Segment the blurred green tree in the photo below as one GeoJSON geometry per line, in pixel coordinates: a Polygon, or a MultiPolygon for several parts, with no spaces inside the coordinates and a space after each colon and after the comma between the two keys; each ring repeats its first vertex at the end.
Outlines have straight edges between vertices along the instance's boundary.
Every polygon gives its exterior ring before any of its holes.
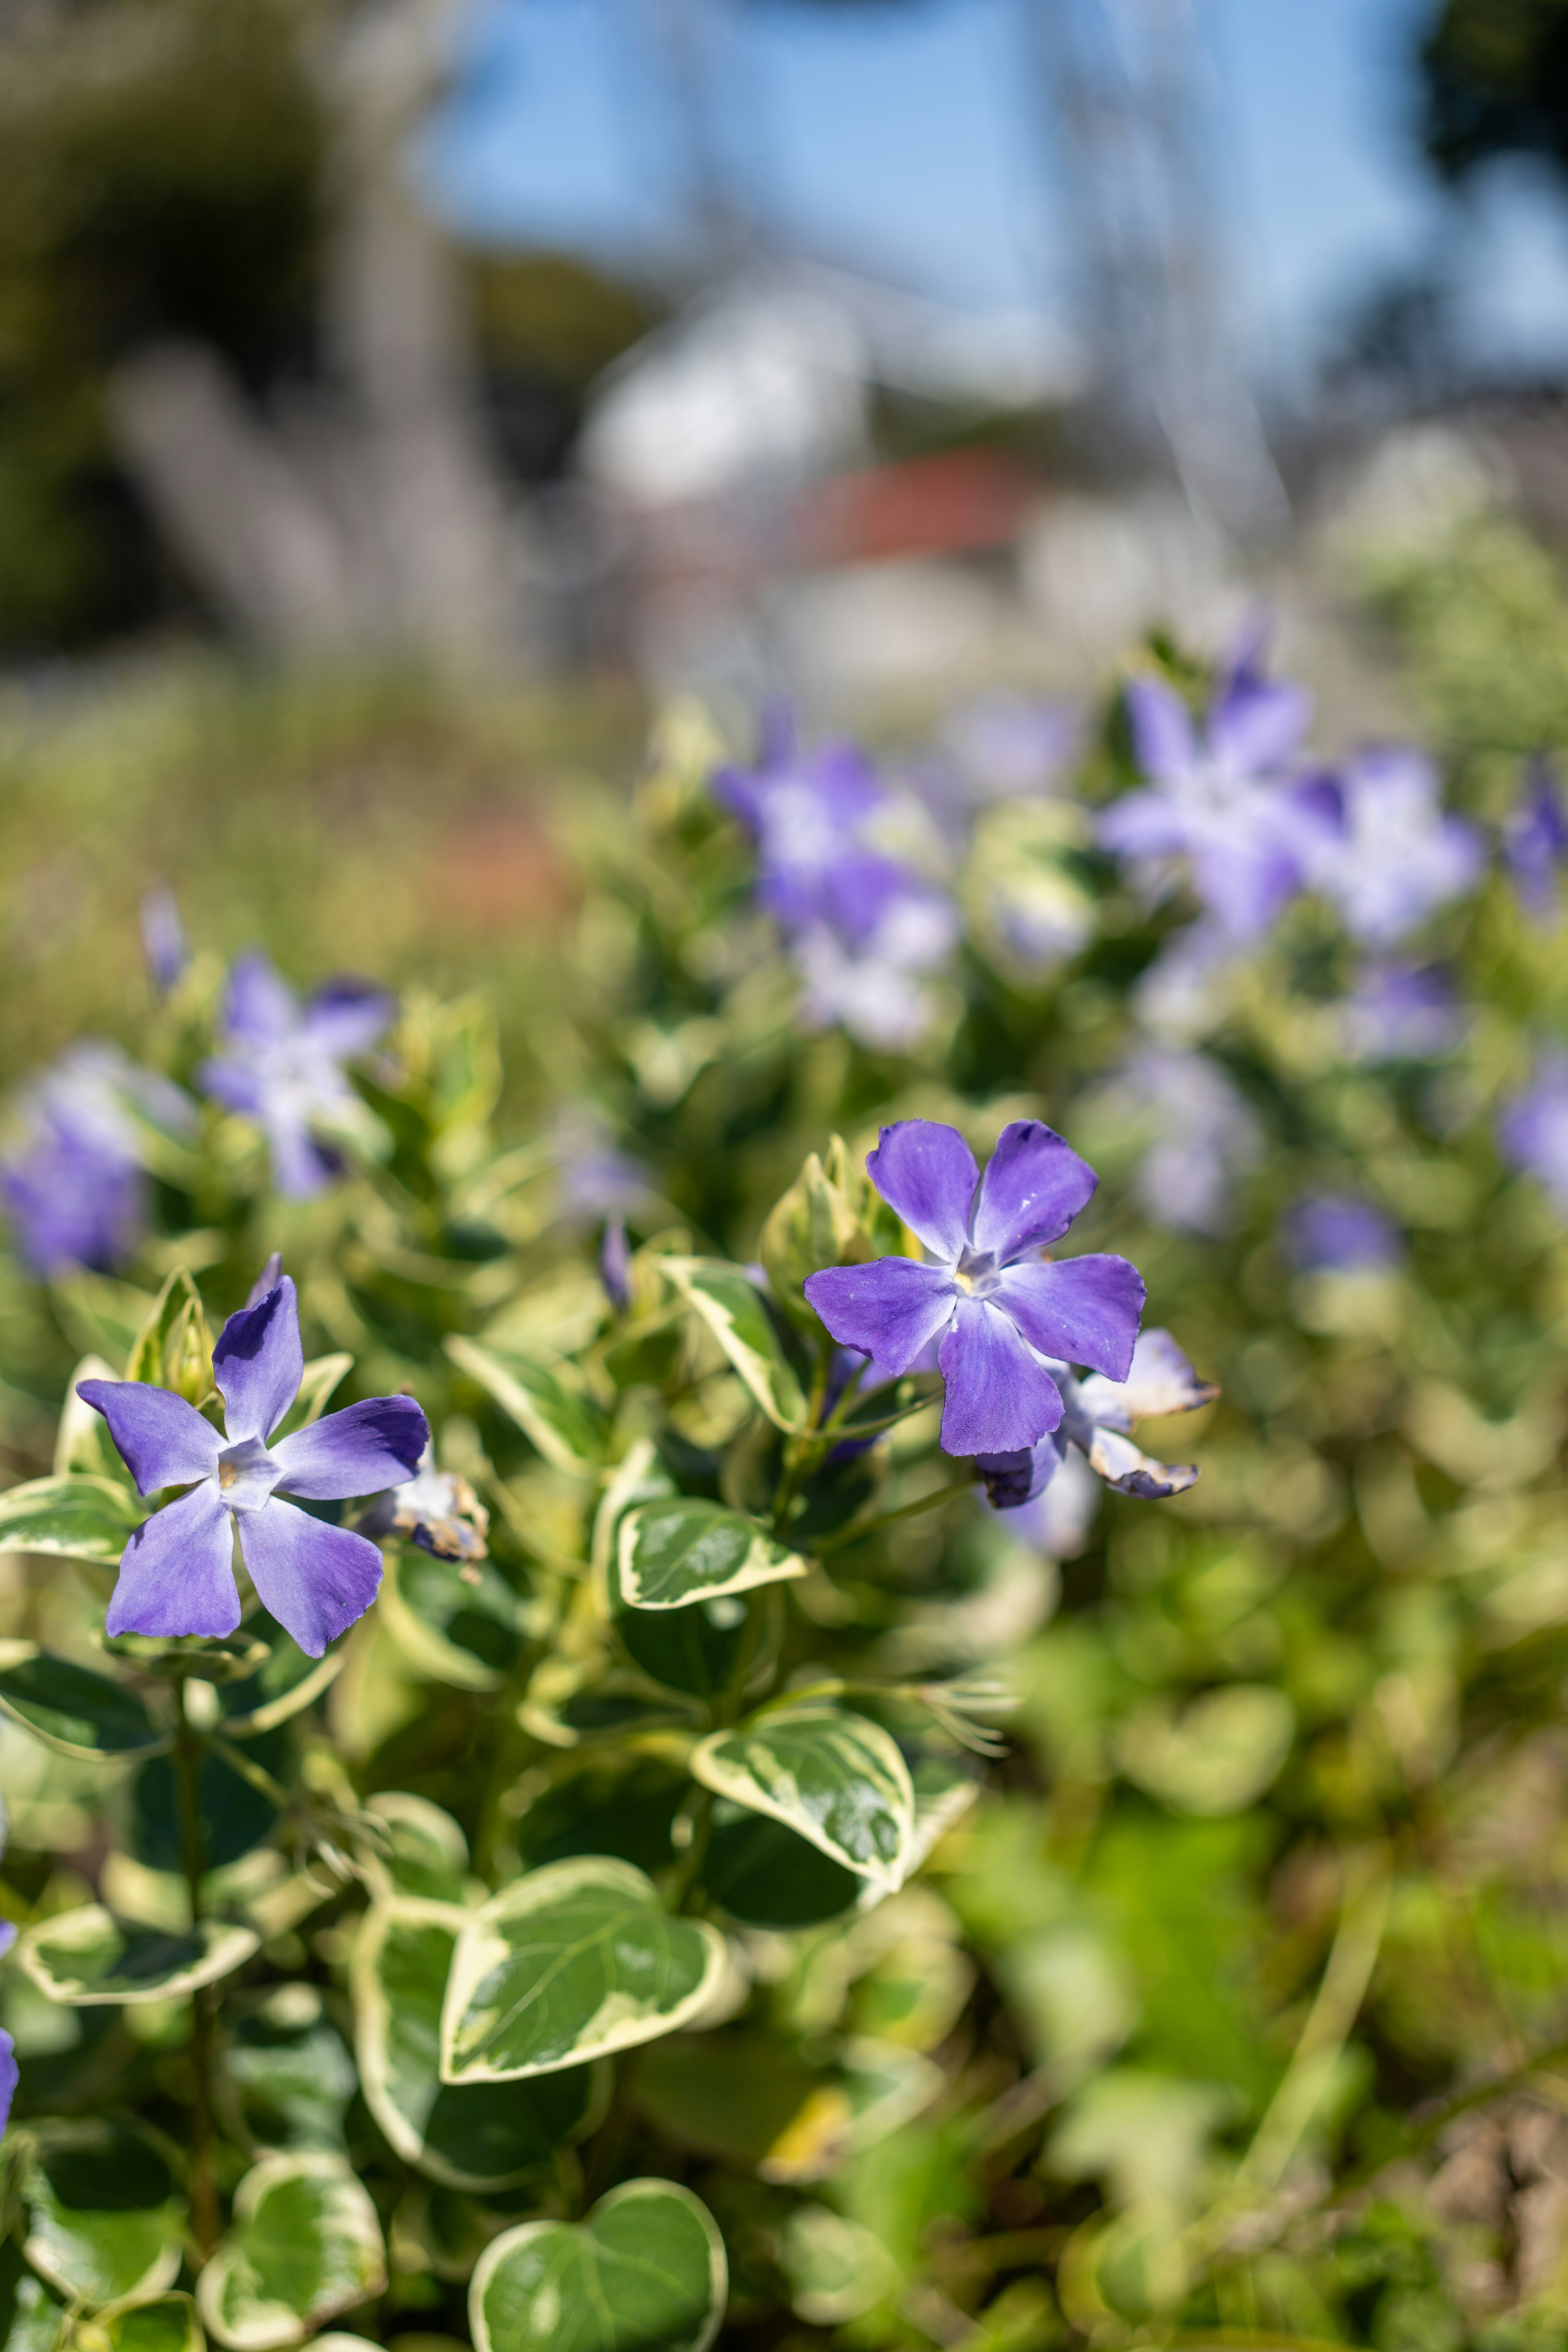
{"type": "Polygon", "coordinates": [[[1420,45],[1424,142],[1429,157],[1445,177],[1457,182],[1490,159],[1506,154],[1533,154],[1568,175],[1568,0],[1444,0],[1420,45]]]}

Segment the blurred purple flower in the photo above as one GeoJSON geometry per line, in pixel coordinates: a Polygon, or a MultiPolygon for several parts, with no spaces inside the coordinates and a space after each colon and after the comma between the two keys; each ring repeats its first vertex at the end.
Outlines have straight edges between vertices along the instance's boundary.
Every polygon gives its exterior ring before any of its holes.
{"type": "Polygon", "coordinates": [[[637,1160],[618,1149],[607,1125],[593,1107],[580,1103],[563,1106],[552,1122],[550,1148],[556,1170],[559,1202],[556,1223],[574,1231],[625,1215],[648,1202],[654,1189],[650,1171],[637,1160]]]}
{"type": "Polygon", "coordinates": [[[1517,1168],[1537,1178],[1559,1209],[1568,1213],[1568,1052],[1555,1045],[1539,1053],[1529,1083],[1505,1101],[1498,1119],[1498,1136],[1505,1158],[1517,1168]]]}
{"type": "Polygon", "coordinates": [[[1095,1173],[1058,1135],[1038,1121],[1016,1121],[1005,1129],[983,1179],[963,1137],[948,1126],[916,1118],[884,1128],[866,1166],[879,1191],[926,1249],[924,1263],[895,1255],[808,1276],[805,1293],[834,1339],[901,1374],[934,1339],[946,1391],[941,1443],[949,1454],[964,1455],[1031,1446],[1062,1420],[1063,1400],[1048,1362],[1082,1362],[1116,1379],[1126,1376],[1145,1294],[1142,1277],[1124,1258],[1097,1254],[1054,1263],[1044,1255],[1093,1195],[1095,1173]]]}
{"type": "Polygon", "coordinates": [[[1387,1268],[1399,1263],[1405,1252],[1398,1230],[1388,1217],[1366,1201],[1345,1196],[1321,1194],[1299,1201],[1285,1216],[1281,1233],[1289,1257],[1305,1272],[1350,1272],[1387,1268]]]}
{"type": "Polygon", "coordinates": [[[630,1303],[629,1279],[631,1253],[625,1223],[619,1217],[613,1217],[606,1223],[601,1244],[598,1262],[601,1283],[616,1314],[625,1314],[630,1303]]]}
{"type": "Polygon", "coordinates": [[[838,1025],[875,1051],[904,1051],[912,1048],[929,1030],[934,1013],[933,998],[921,980],[947,959],[956,937],[956,922],[949,903],[922,887],[886,905],[877,926],[852,949],[827,923],[814,925],[798,934],[793,943],[793,956],[805,987],[800,1012],[809,1026],[838,1025]]]}
{"type": "Polygon", "coordinates": [[[1125,697],[1135,751],[1148,788],[1124,795],[1102,813],[1097,828],[1103,846],[1144,865],[1183,856],[1189,861],[1194,890],[1211,917],[1234,940],[1258,937],[1301,883],[1300,859],[1290,801],[1280,786],[1295,762],[1310,714],[1310,699],[1302,689],[1262,676],[1259,642],[1254,636],[1224,669],[1201,731],[1177,692],[1156,678],[1134,680],[1125,697]]]}
{"type": "Polygon", "coordinates": [[[999,801],[1058,793],[1082,732],[1079,716],[1063,706],[1011,693],[998,693],[964,704],[947,717],[931,752],[913,766],[910,782],[949,838],[961,838],[979,807],[999,801]]]}
{"type": "Polygon", "coordinates": [[[1152,1138],[1133,1180],[1140,1205],[1152,1223],[1167,1230],[1213,1236],[1225,1231],[1234,1184],[1261,1161],[1264,1139],[1258,1120],[1222,1066],[1209,1056],[1191,1050],[1151,1045],[1132,1054],[1106,1095],[1107,1104],[1152,1138]]]}
{"type": "Polygon", "coordinates": [[[1438,772],[1426,755],[1409,747],[1387,746],[1361,751],[1340,770],[1305,781],[1291,797],[1300,823],[1301,852],[1308,879],[1333,902],[1352,937],[1375,946],[1392,946],[1422,923],[1432,911],[1475,887],[1484,865],[1484,846],[1476,827],[1442,811],[1438,772]]]}
{"type": "Polygon", "coordinates": [[[1538,754],[1527,762],[1521,778],[1520,798],[1501,829],[1504,861],[1524,909],[1542,926],[1553,922],[1561,912],[1557,877],[1568,856],[1568,814],[1554,769],[1545,757],[1538,754]]]}
{"type": "MultiPolygon", "coordinates": [[[[4,2137],[19,2077],[13,2038],[9,2032],[0,2030],[0,2137],[4,2137]]],[[[17,1929],[12,1922],[0,1922],[0,1957],[5,1952],[16,1939],[17,1929]]]]}
{"type": "Polygon", "coordinates": [[[160,883],[149,887],[142,895],[140,910],[142,948],[149,974],[159,995],[167,995],[177,984],[189,965],[190,954],[174,893],[167,884],[160,883]]]}
{"type": "Polygon", "coordinates": [[[21,1133],[0,1166],[0,1197],[12,1224],[19,1255],[34,1273],[48,1278],[78,1266],[110,1268],[132,1253],[146,1224],[147,1202],[139,1121],[178,1141],[187,1141],[195,1131],[195,1109],[182,1090],[158,1074],[137,1066],[113,1045],[84,1040],[32,1085],[20,1101],[21,1133]]]}
{"type": "Polygon", "coordinates": [[[197,1074],[204,1091],[228,1109],[255,1118],[267,1135],[277,1187],[286,1196],[302,1198],[320,1192],[339,1170],[338,1159],[311,1132],[315,1117],[328,1116],[356,1100],[342,1065],[368,1049],[384,1031],[395,1010],[395,999],[366,982],[346,978],[327,982],[303,1006],[261,950],[249,950],[237,959],[230,974],[218,1053],[197,1074]]]}
{"type": "Polygon", "coordinates": [[[163,1637],[226,1635],[238,1626],[241,1612],[232,1565],[232,1534],[237,1531],[244,1562],[261,1602],[309,1655],[316,1656],[370,1605],[381,1580],[381,1553],[367,1538],[294,1508],[292,1500],[333,1500],[378,1493],[415,1474],[430,1437],[424,1412],[409,1396],[378,1397],[348,1407],[280,1438],[272,1437],[300,1390],[303,1363],[294,1284],[285,1276],[259,1304],[229,1317],[214,1350],[212,1373],[226,1405],[226,1436],[180,1395],[148,1384],[96,1380],[80,1382],[77,1393],[101,1413],[142,1496],[178,1485],[189,1490],[142,1522],[127,1543],[106,1618],[106,1632],[163,1637]]]}
{"type": "Polygon", "coordinates": [[[1368,961],[1340,1008],[1343,1049],[1350,1059],[1365,1063],[1436,1059],[1450,1051],[1458,1041],[1462,1022],[1452,980],[1441,966],[1417,967],[1393,958],[1368,961]]]}
{"type": "Polygon", "coordinates": [[[1139,1336],[1125,1381],[1120,1382],[1099,1375],[1079,1381],[1064,1363],[1053,1367],[1065,1405],[1060,1425],[1032,1448],[1017,1452],[981,1454],[977,1463],[990,1504],[998,1510],[1014,1510],[1037,1502],[1048,1491],[1069,1460],[1068,1445],[1076,1447],[1097,1475],[1119,1491],[1147,1499],[1166,1497],[1192,1486],[1199,1475],[1195,1465],[1166,1465],[1142,1453],[1128,1434],[1136,1419],[1193,1411],[1213,1401],[1219,1391],[1214,1384],[1202,1380],[1167,1331],[1154,1328],[1139,1336]]]}

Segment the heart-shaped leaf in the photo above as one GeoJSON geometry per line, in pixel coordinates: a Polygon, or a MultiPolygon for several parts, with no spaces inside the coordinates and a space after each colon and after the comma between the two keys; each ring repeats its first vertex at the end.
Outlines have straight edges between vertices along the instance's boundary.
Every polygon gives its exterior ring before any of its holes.
{"type": "Polygon", "coordinates": [[[163,2292],[178,2273],[185,2211],[168,2158],[153,2137],[132,2125],[93,2120],[40,2123],[22,2189],[28,2221],[25,2254],[37,2271],[63,2294],[93,2305],[163,2292]]]}
{"type": "Polygon", "coordinates": [[[92,1905],[49,1917],[25,1931],[16,1946],[16,1958],[36,1985],[54,2001],[83,2007],[169,2000],[221,1979],[243,1964],[258,1948],[259,1937],[252,1928],[208,1919],[183,1934],[170,1934],[116,1918],[103,1906],[92,1905]]]}
{"type": "Polygon", "coordinates": [[[457,1334],[444,1342],[448,1355],[516,1422],[548,1463],[560,1469],[579,1472],[596,1469],[603,1462],[606,1432],[603,1415],[564,1361],[481,1346],[457,1334]]]}
{"type": "Polygon", "coordinates": [[[914,1832],[914,1797],[909,1769],[889,1733],[865,1717],[824,1706],[773,1711],[734,1731],[714,1733],[698,1745],[689,1763],[695,1778],[721,1796],[784,1822],[839,1863],[885,1888],[897,1887],[908,1870],[914,1832]]]}
{"type": "Polygon", "coordinates": [[[649,1501],[626,1513],[620,1524],[617,1541],[620,1590],[626,1603],[639,1610],[668,1610],[745,1592],[763,1585],[805,1575],[806,1561],[772,1540],[755,1521],[714,1501],[675,1496],[649,1501]]]}
{"type": "Polygon", "coordinates": [[[352,1980],[360,2080],[370,2110],[394,2149],[407,2162],[448,2187],[479,2192],[513,2187],[549,2166],[555,2148],[584,2129],[596,2105],[595,2070],[585,2065],[543,2075],[530,2084],[482,2083],[461,2087],[442,2084],[439,2064],[441,2011],[453,1951],[468,1916],[461,1907],[401,1896],[372,1906],[359,1934],[352,1980]]]}
{"type": "Polygon", "coordinates": [[[805,1427],[805,1402],[799,1381],[785,1354],[758,1288],[740,1269],[719,1260],[669,1257],[659,1260],[660,1267],[679,1296],[706,1326],[762,1410],[781,1428],[795,1433],[805,1427]]]}
{"type": "Polygon", "coordinates": [[[711,1996],[726,1963],[724,1942],[710,1926],[666,1913],[649,1878],[632,1865],[598,1855],[549,1864],[517,1881],[468,1917],[454,1954],[442,2015],[441,2075],[450,2084],[506,2081],[548,2073],[656,2038],[694,2016],[711,1996]]]}
{"type": "Polygon", "coordinates": [[[73,1662],[58,1658],[26,1642],[0,1643],[0,1708],[48,1746],[76,1758],[108,1760],[147,1755],[167,1743],[140,1698],[129,1689],[73,1662]]]}
{"type": "Polygon", "coordinates": [[[667,2180],[628,2181],[602,2199],[579,2225],[549,2221],[528,2222],[496,2238],[479,2260],[469,2291],[469,2316],[477,2352],[707,2352],[721,2324],[729,2286],[723,2242],[712,2218],[692,2192],[667,2180]]]}
{"type": "Polygon", "coordinates": [[[0,1552],[29,1551],[117,1567],[132,1532],[147,1515],[143,1507],[126,1487],[107,1476],[75,1475],[45,1476],[10,1488],[0,1496],[0,1552]]]}
{"type": "Polygon", "coordinates": [[[323,2151],[267,2157],[242,2179],[234,2200],[234,2227],[199,2275],[197,2305],[208,2332],[235,2352],[270,2352],[299,2342],[324,2320],[380,2293],[385,2285],[384,2249],[375,2207],[344,2159],[323,2151]]]}

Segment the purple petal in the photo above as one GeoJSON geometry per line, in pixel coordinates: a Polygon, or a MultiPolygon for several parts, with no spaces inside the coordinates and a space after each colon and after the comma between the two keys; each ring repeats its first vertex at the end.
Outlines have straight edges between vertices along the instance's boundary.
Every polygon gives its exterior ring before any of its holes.
{"type": "Polygon", "coordinates": [[[1008,1453],[980,1454],[975,1459],[989,1505],[997,1511],[1018,1508],[1038,1498],[1052,1480],[1062,1461],[1061,1439],[1052,1436],[1032,1448],[1008,1453]]]}
{"type": "Polygon", "coordinates": [[[1260,935],[1301,882],[1300,858],[1286,842],[1261,834],[1226,841],[1211,840],[1194,851],[1194,876],[1199,897],[1234,939],[1250,939],[1260,935]]]}
{"type": "Polygon", "coordinates": [[[225,1400],[226,1433],[230,1444],[253,1437],[265,1440],[280,1421],[298,1392],[304,1369],[294,1282],[285,1276],[259,1306],[240,1310],[228,1318],[213,1352],[214,1380],[225,1400]]]}
{"type": "Polygon", "coordinates": [[[279,1192],[287,1198],[300,1199],[311,1198],[326,1188],[335,1171],[335,1163],[311,1138],[307,1119],[293,1108],[282,1107],[264,1096],[257,1107],[264,1118],[274,1177],[279,1192]]]}
{"type": "Polygon", "coordinates": [[[7,1921],[0,1921],[0,1957],[5,1953],[16,1940],[18,1929],[15,1923],[7,1921]]]}
{"type": "Polygon", "coordinates": [[[312,994],[306,1006],[302,1028],[313,1045],[334,1059],[344,1060],[363,1053],[379,1038],[396,1012],[395,998],[368,982],[345,977],[329,982],[312,994]]]}
{"type": "Polygon", "coordinates": [[[1227,680],[1212,708],[1208,722],[1208,740],[1215,759],[1234,775],[1254,777],[1276,772],[1292,757],[1312,717],[1312,698],[1304,689],[1287,683],[1259,683],[1249,671],[1227,680]]]}
{"type": "Polygon", "coordinates": [[[1133,680],[1126,688],[1126,705],[1138,766],[1146,776],[1163,784],[1190,773],[1195,763],[1195,740],[1191,716],[1179,696],[1168,687],[1153,679],[1133,680]]]}
{"type": "Polygon", "coordinates": [[[225,1025],[231,1037],[252,1045],[273,1045],[297,1032],[300,1018],[297,999],[262,950],[251,949],[237,958],[230,973],[225,1013],[225,1025]]]}
{"type": "Polygon", "coordinates": [[[132,1535],[121,1559],[120,1575],[106,1614],[106,1630],[110,1635],[130,1633],[168,1638],[193,1635],[214,1637],[231,1633],[240,1622],[240,1603],[232,1567],[231,1520],[215,1480],[205,1480],[191,1492],[151,1517],[132,1535]]]}
{"type": "Polygon", "coordinates": [[[166,993],[176,985],[189,963],[190,956],[174,892],[166,883],[157,883],[142,894],[140,911],[143,955],[151,977],[159,993],[166,993]]]}
{"type": "Polygon", "coordinates": [[[260,1071],[253,1063],[222,1055],[206,1060],[196,1068],[196,1083],[203,1093],[229,1110],[252,1117],[259,1113],[266,1098],[266,1089],[260,1071]]]}
{"type": "Polygon", "coordinates": [[[1056,1381],[1026,1347],[1006,1315],[990,1301],[966,1297],[960,1302],[953,1325],[939,1349],[939,1365],[947,1387],[941,1434],[942,1450],[952,1455],[1008,1453],[1032,1447],[1060,1423],[1064,1404],[1056,1381]]]}
{"type": "Polygon", "coordinates": [[[279,1285],[281,1277],[282,1265],[280,1253],[275,1251],[270,1254],[260,1273],[251,1286],[245,1303],[247,1310],[259,1306],[279,1285]]]}
{"type": "Polygon", "coordinates": [[[1094,1171],[1054,1131],[1040,1121],[1014,1121],[1005,1129],[983,1177],[973,1223],[973,1246],[1005,1265],[1032,1248],[1042,1247],[1059,1238],[1093,1194],[1099,1181],[1094,1171]]]}
{"type": "Polygon", "coordinates": [[[187,1401],[174,1392],[143,1383],[90,1380],[79,1383],[76,1393],[104,1416],[112,1437],[142,1495],[147,1496],[166,1486],[185,1485],[206,1475],[215,1468],[224,1440],[187,1401]]]}
{"type": "Polygon", "coordinates": [[[835,1340],[874,1358],[893,1377],[901,1376],[951,1319],[958,1295],[949,1271],[895,1255],[863,1265],[824,1269],[805,1278],[805,1294],[835,1340]]]}
{"type": "Polygon", "coordinates": [[[1124,1381],[1131,1369],[1146,1287],[1137,1269],[1121,1256],[1095,1254],[1055,1263],[1020,1265],[1007,1268],[992,1296],[1034,1348],[1046,1356],[1087,1365],[1115,1381],[1124,1381]]]}
{"type": "Polygon", "coordinates": [[[0,2030],[0,2136],[5,2132],[19,2076],[19,2070],[14,2053],[14,2042],[9,2033],[0,2030]]]}
{"type": "Polygon", "coordinates": [[[344,1408],[281,1439],[271,1450],[274,1461],[283,1466],[277,1491],[319,1500],[373,1496],[412,1476],[430,1438],[425,1414],[412,1397],[396,1395],[365,1401],[344,1408]]]}
{"type": "Polygon", "coordinates": [[[867,1158],[867,1170],[880,1194],[927,1249],[952,1264],[962,1255],[968,1239],[968,1217],[980,1173],[973,1154],[957,1129],[924,1119],[910,1119],[881,1129],[877,1149],[867,1158]]]}
{"type": "Polygon", "coordinates": [[[1144,1454],[1127,1436],[1103,1428],[1095,1430],[1087,1454],[1091,1467],[1116,1490],[1144,1499],[1162,1499],[1192,1487],[1199,1474],[1195,1465],[1167,1465],[1144,1454]]]}
{"type": "Polygon", "coordinates": [[[374,1599],[383,1571],[379,1548],[363,1536],[327,1524],[279,1499],[246,1516],[240,1532],[241,1550],[252,1582],[264,1606],[309,1656],[321,1657],[329,1643],[362,1615],[374,1599]]]}
{"type": "Polygon", "coordinates": [[[1134,791],[1124,795],[1100,813],[1096,822],[1096,835],[1101,846],[1115,854],[1131,857],[1152,857],[1175,855],[1188,847],[1189,827],[1178,802],[1153,791],[1134,791]]]}
{"type": "Polygon", "coordinates": [[[1156,1328],[1142,1332],[1135,1344],[1130,1370],[1124,1384],[1113,1383],[1096,1374],[1080,1385],[1079,1401],[1088,1418],[1124,1428],[1130,1422],[1147,1415],[1162,1416],[1194,1410],[1212,1402],[1219,1393],[1217,1386],[1198,1377],[1192,1363],[1165,1329],[1156,1328]]]}

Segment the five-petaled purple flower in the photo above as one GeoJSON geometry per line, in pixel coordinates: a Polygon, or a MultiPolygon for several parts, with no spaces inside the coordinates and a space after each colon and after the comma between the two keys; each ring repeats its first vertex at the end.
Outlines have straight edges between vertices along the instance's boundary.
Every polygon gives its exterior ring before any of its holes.
{"type": "Polygon", "coordinates": [[[1521,904],[1536,923],[1551,924],[1559,912],[1558,876],[1568,856],[1568,814],[1552,764],[1544,756],[1537,755],[1527,763],[1521,779],[1520,799],[1502,827],[1503,857],[1521,904]]]}
{"type": "Polygon", "coordinates": [[[1305,782],[1295,793],[1305,875],[1332,900],[1352,936],[1375,946],[1391,947],[1419,925],[1433,910],[1474,887],[1485,858],[1480,836],[1471,824],[1443,812],[1437,772],[1426,756],[1411,747],[1384,746],[1361,751],[1337,771],[1305,782]]]}
{"type": "Polygon", "coordinates": [[[0,1166],[0,1198],[14,1228],[18,1253],[32,1271],[47,1278],[79,1266],[111,1268],[132,1254],[147,1222],[146,1185],[138,1142],[138,1119],[180,1141],[188,1141],[195,1125],[195,1108],[182,1090],[166,1078],[132,1064],[117,1046],[84,1040],[35,1083],[22,1101],[23,1136],[0,1166]]]}
{"type": "Polygon", "coordinates": [[[1005,1129],[983,1178],[969,1147],[954,1128],[917,1118],[884,1128],[866,1166],[879,1191],[926,1249],[924,1263],[900,1256],[823,1270],[806,1277],[805,1293],[834,1339],[869,1355],[895,1376],[908,1370],[934,1339],[946,1390],[941,1444],[952,1455],[967,1455],[1028,1448],[1059,1425],[1065,1404],[1052,1365],[1079,1362],[1121,1381],[1130,1368],[1144,1297],[1142,1277],[1122,1257],[1094,1254],[1053,1264],[1046,1254],[1091,1197],[1098,1181],[1091,1168],[1040,1121],[1016,1121],[1005,1129]]]}
{"type": "Polygon", "coordinates": [[[1289,1256],[1306,1272],[1354,1272],[1385,1268],[1397,1265],[1404,1253],[1398,1230],[1384,1213],[1366,1201],[1347,1196],[1324,1194],[1308,1197],[1296,1203],[1284,1220],[1283,1237],[1289,1256]]]}
{"type": "Polygon", "coordinates": [[[1215,921],[1234,940],[1258,937],[1301,883],[1297,828],[1282,782],[1291,769],[1310,714],[1310,699],[1302,689],[1262,676],[1259,642],[1255,635],[1225,667],[1201,731],[1177,692],[1158,679],[1138,679],[1128,687],[1126,698],[1134,747],[1147,788],[1126,794],[1101,813],[1098,835],[1105,847],[1142,863],[1186,856],[1197,895],[1215,921]]]}
{"type": "Polygon", "coordinates": [[[329,1118],[355,1099],[342,1066],[376,1042],[394,1014],[395,1002],[384,992],[353,978],[331,981],[314,992],[303,1007],[262,951],[251,950],[237,959],[229,978],[220,1053],[203,1066],[198,1076],[204,1090],[227,1108],[254,1118],[267,1133],[277,1186],[286,1195],[304,1198],[321,1191],[340,1166],[336,1157],[313,1136],[312,1123],[319,1115],[329,1118]]]}
{"type": "Polygon", "coordinates": [[[1039,1498],[1069,1462],[1068,1446],[1076,1446],[1100,1478],[1118,1491],[1145,1499],[1163,1498],[1188,1489],[1199,1475],[1195,1465],[1168,1465],[1141,1452],[1129,1434],[1135,1420],[1193,1411],[1212,1402],[1220,1391],[1203,1379],[1166,1330],[1152,1329],[1138,1337],[1126,1381],[1115,1381],[1099,1375],[1077,1381],[1064,1363],[1054,1368],[1064,1397],[1064,1415],[1057,1430],[1029,1450],[982,1454],[977,1465],[992,1506],[1002,1510],[1016,1509],[1039,1498]]]}
{"type": "Polygon", "coordinates": [[[232,1563],[232,1534],[237,1531],[246,1569],[263,1604],[308,1654],[317,1656],[371,1605],[382,1576],[381,1553],[368,1538],[314,1517],[293,1504],[375,1495],[415,1475],[429,1438],[425,1414],[406,1395],[370,1399],[273,1440],[300,1386],[303,1360],[294,1284],[286,1276],[258,1302],[229,1317],[213,1353],[213,1374],[226,1408],[226,1436],[182,1396],[149,1384],[89,1379],[77,1392],[101,1413],[142,1496],[175,1485],[190,1490],[143,1522],[126,1545],[105,1625],[109,1633],[221,1636],[236,1629],[242,1614],[232,1563]]]}

